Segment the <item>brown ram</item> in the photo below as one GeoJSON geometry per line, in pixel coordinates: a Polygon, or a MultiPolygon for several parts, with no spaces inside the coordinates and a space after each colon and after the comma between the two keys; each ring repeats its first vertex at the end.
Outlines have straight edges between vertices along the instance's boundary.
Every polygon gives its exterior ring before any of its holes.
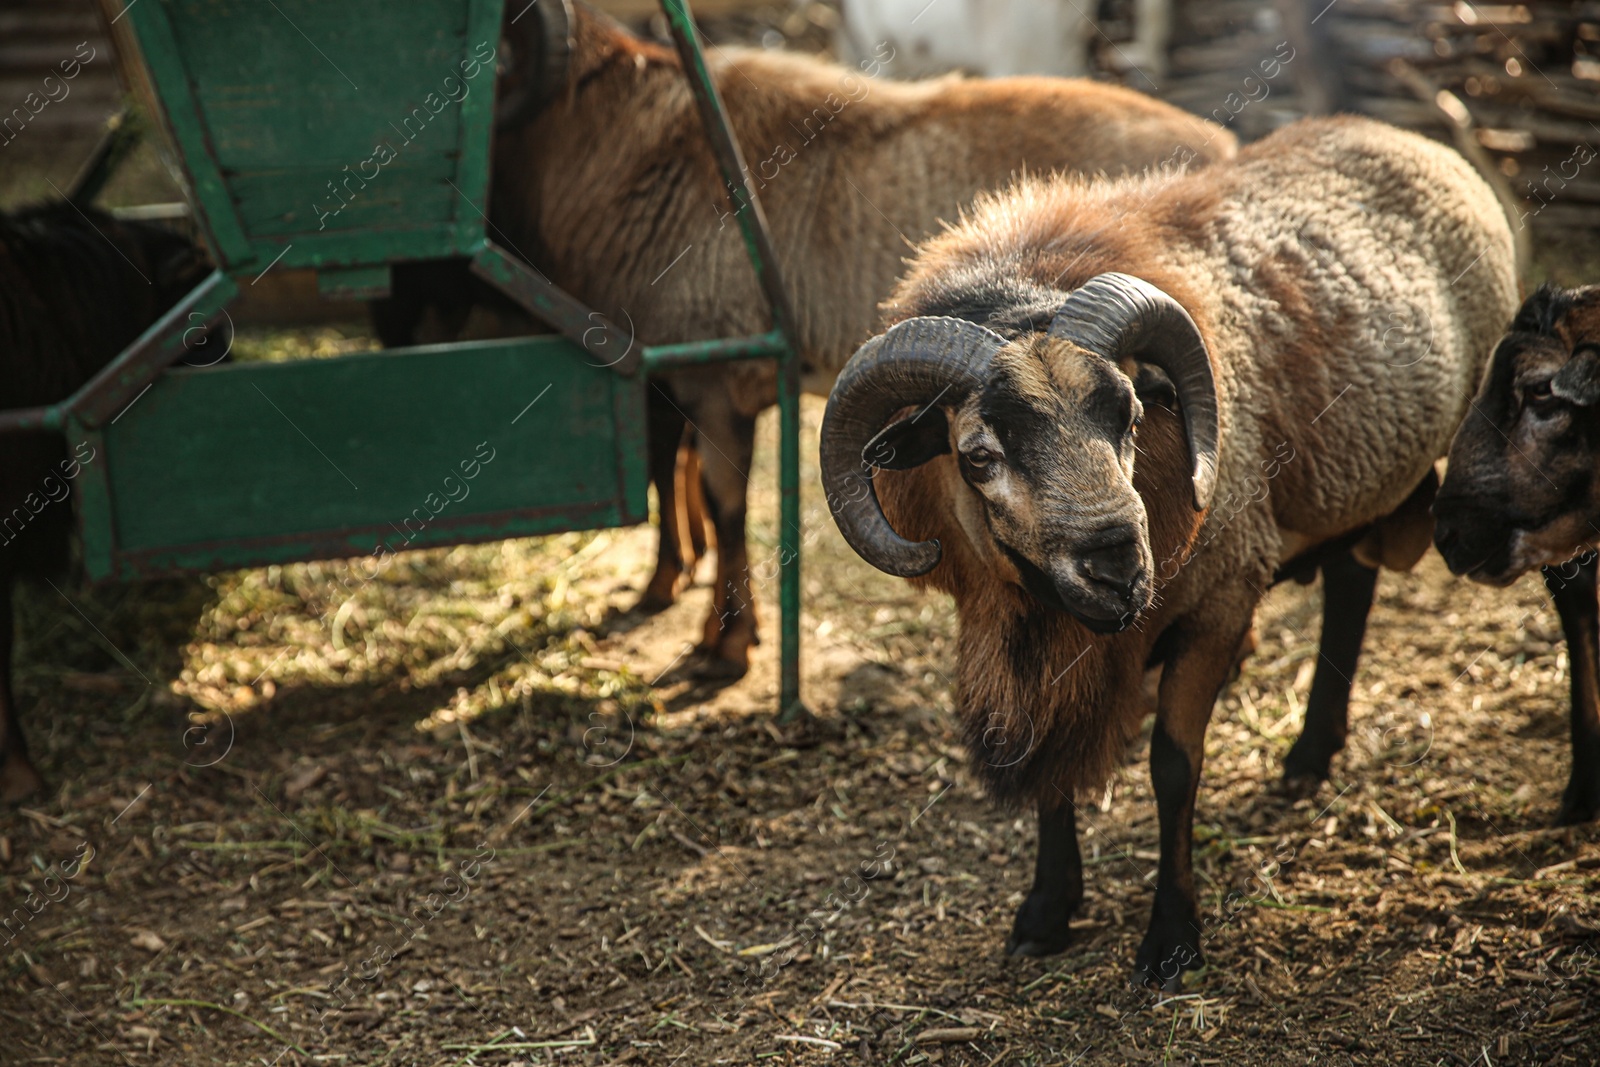
{"type": "Polygon", "coordinates": [[[1427,529],[1418,501],[1466,408],[1486,353],[1516,298],[1512,235],[1494,194],[1459,156],[1434,142],[1369,121],[1349,118],[1300,122],[1201,172],[1101,183],[1027,181],[1007,196],[984,198],[966,221],[923,247],[888,307],[894,326],[862,347],[836,382],[822,432],[823,477],[840,531],[868,562],[954,594],[959,621],[957,700],[976,768],[997,799],[1039,810],[1040,845],[1035,882],[1016,919],[1008,947],[1019,955],[1060,951],[1083,893],[1074,796],[1103,787],[1142,721],[1141,679],[1148,666],[1164,666],[1149,759],[1160,818],[1160,859],[1152,921],[1136,960],[1136,976],[1171,987],[1201,956],[1189,843],[1206,725],[1259,599],[1274,579],[1364,536],[1398,564],[1413,562],[1427,542],[1380,526],[1398,514],[1427,529]],[[1388,334],[1393,312],[1427,317],[1429,336],[1388,334]]]}

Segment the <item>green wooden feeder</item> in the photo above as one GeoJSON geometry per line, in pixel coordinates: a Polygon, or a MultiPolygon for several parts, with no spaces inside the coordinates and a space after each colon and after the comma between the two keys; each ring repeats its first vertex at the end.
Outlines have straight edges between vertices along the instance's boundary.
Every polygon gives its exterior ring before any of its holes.
{"type": "Polygon", "coordinates": [[[287,0],[103,0],[129,77],[176,147],[194,212],[218,270],[73,396],[46,408],[0,412],[0,431],[54,427],[101,458],[83,467],[79,510],[87,572],[96,581],[219,569],[631,524],[646,520],[645,384],[647,371],[725,359],[774,358],[781,360],[782,709],[798,710],[798,366],[788,334],[789,315],[764,222],[683,0],[662,0],[773,316],[773,330],[756,337],[640,347],[485,236],[495,69],[504,0],[411,0],[403,6],[287,0]],[[325,294],[355,298],[385,295],[393,262],[458,257],[562,334],[400,349],[322,360],[176,367],[195,328],[220,321],[233,297],[273,268],[314,268],[325,294]]]}

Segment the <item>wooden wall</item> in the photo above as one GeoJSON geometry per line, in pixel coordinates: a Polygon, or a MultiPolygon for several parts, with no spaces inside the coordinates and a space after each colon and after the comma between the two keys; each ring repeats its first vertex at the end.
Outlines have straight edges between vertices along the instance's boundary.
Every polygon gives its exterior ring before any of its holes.
{"type": "MultiPolygon", "coordinates": [[[[29,133],[80,134],[97,130],[116,107],[120,94],[108,37],[90,0],[0,0],[0,118],[12,115],[13,109],[23,108],[30,93],[38,94],[36,100],[47,99],[44,78],[61,75],[60,63],[91,52],[95,58],[81,65],[78,75],[68,83],[66,95],[45,105],[35,116],[30,113],[26,128],[29,133]]],[[[51,91],[62,94],[53,84],[51,91]]],[[[13,125],[12,134],[20,137],[13,125]]]]}

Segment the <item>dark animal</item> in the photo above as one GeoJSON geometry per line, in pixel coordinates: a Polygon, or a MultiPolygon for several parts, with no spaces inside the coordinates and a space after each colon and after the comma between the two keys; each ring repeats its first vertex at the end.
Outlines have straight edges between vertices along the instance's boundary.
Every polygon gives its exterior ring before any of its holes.
{"type": "Polygon", "coordinates": [[[1501,339],[1467,417],[1450,447],[1448,470],[1435,505],[1437,546],[1452,571],[1489,585],[1506,586],[1531,569],[1540,568],[1562,622],[1571,661],[1572,769],[1557,816],[1558,824],[1582,823],[1600,816],[1600,623],[1597,606],[1595,545],[1600,544],[1600,285],[1568,290],[1546,285],[1526,300],[1501,339]]]}
{"type": "Polygon", "coordinates": [[[1007,948],[1020,956],[1061,951],[1083,891],[1073,798],[1104,786],[1144,717],[1140,683],[1147,667],[1163,666],[1149,761],[1160,818],[1160,858],[1151,923],[1135,960],[1135,977],[1171,989],[1202,957],[1189,845],[1206,725],[1258,602],[1270,583],[1351,551],[1407,566],[1425,550],[1431,472],[1459,423],[1489,347],[1517,299],[1512,234],[1494,193],[1462,158],[1436,143],[1368,120],[1345,118],[1299,122],[1200,172],[1102,183],[1026,182],[1006,196],[985,197],[960,225],[923,246],[888,305],[890,328],[857,351],[835,385],[822,431],[823,484],[842,534],[873,565],[952,593],[960,620],[957,701],[976,769],[997,799],[1038,809],[1041,839],[1034,884],[1017,915],[1007,948]],[[1396,340],[1385,331],[1392,311],[1427,315],[1432,336],[1396,340]]]}
{"type": "MultiPolygon", "coordinates": [[[[203,253],[182,237],[155,224],[119,221],[102,212],[58,202],[0,215],[0,409],[32,407],[65,399],[190,290],[210,269],[203,253]]],[[[13,626],[12,587],[19,576],[59,573],[68,565],[72,483],[84,464],[95,461],[94,451],[69,453],[58,433],[30,432],[0,435],[0,800],[16,801],[41,789],[44,783],[29,758],[12,685],[13,626]]]]}

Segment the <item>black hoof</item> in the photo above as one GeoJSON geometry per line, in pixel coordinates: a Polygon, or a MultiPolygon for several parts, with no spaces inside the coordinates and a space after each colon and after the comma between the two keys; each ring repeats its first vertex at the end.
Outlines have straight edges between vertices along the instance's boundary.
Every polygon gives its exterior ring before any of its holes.
{"type": "Polygon", "coordinates": [[[702,646],[696,650],[696,655],[690,665],[688,673],[694,680],[710,683],[730,683],[744,677],[748,672],[748,665],[720,657],[715,651],[702,646]]]}
{"type": "Polygon", "coordinates": [[[1286,771],[1280,781],[1277,790],[1280,794],[1290,800],[1299,800],[1314,796],[1323,784],[1323,779],[1305,775],[1293,775],[1286,771]]]}
{"type": "Polygon", "coordinates": [[[666,597],[645,593],[627,613],[647,617],[658,614],[673,606],[676,602],[675,598],[666,597]]]}
{"type": "Polygon", "coordinates": [[[1313,793],[1316,786],[1329,778],[1333,753],[1315,751],[1297,741],[1284,760],[1283,779],[1286,785],[1297,783],[1296,788],[1305,789],[1307,785],[1313,793]]]}
{"type": "Polygon", "coordinates": [[[1077,906],[1040,893],[1030,893],[1018,910],[1006,947],[1008,957],[1015,958],[1052,956],[1064,951],[1070,940],[1070,920],[1077,906]]]}
{"type": "Polygon", "coordinates": [[[1571,783],[1564,792],[1561,805],[1555,822],[1557,826],[1576,825],[1592,821],[1600,816],[1600,787],[1592,785],[1578,788],[1577,783],[1571,783]]]}
{"type": "Polygon", "coordinates": [[[1057,955],[1063,952],[1067,946],[1067,939],[1051,940],[1020,938],[1014,933],[1007,941],[1007,956],[1014,959],[1029,958],[1041,958],[1057,955]]]}
{"type": "Polygon", "coordinates": [[[47,791],[46,783],[27,758],[13,754],[8,754],[0,768],[0,806],[14,805],[38,796],[43,796],[47,791]]]}
{"type": "Polygon", "coordinates": [[[1167,921],[1155,920],[1136,954],[1135,967],[1129,982],[1138,989],[1157,985],[1163,993],[1178,993],[1181,989],[1183,972],[1196,969],[1203,965],[1203,956],[1198,947],[1198,927],[1193,921],[1167,921]]]}

